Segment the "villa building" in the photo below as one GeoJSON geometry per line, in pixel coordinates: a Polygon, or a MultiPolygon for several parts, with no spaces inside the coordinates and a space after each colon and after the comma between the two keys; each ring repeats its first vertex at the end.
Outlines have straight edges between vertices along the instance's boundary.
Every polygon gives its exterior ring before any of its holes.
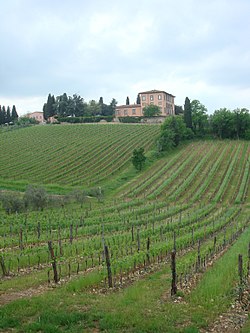
{"type": "Polygon", "coordinates": [[[143,108],[148,105],[157,105],[160,109],[161,113],[160,116],[163,117],[169,116],[175,114],[174,101],[175,96],[164,91],[156,90],[152,90],[148,91],[144,91],[139,93],[140,104],[121,105],[116,107],[115,113],[116,117],[126,117],[130,116],[137,117],[143,117],[143,108]]]}
{"type": "Polygon", "coordinates": [[[43,114],[43,112],[38,111],[34,111],[36,112],[29,113],[26,115],[28,118],[32,118],[39,122],[40,123],[44,123],[45,121],[43,114]]]}

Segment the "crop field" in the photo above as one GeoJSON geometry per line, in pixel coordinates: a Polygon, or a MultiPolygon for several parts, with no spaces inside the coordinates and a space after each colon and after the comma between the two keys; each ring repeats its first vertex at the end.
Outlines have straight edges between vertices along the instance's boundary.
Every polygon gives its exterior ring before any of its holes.
{"type": "Polygon", "coordinates": [[[147,151],[153,147],[155,138],[159,133],[159,126],[138,125],[86,124],[87,125],[61,126],[37,126],[16,131],[0,133],[0,142],[1,148],[0,157],[0,183],[1,187],[10,188],[21,187],[23,190],[26,184],[32,183],[43,184],[53,184],[61,186],[94,186],[110,179],[121,171],[131,158],[133,150],[139,145],[147,151]]]}
{"type": "MultiPolygon", "coordinates": [[[[250,144],[246,141],[209,141],[190,142],[148,164],[142,172],[137,172],[118,188],[100,201],[88,197],[84,203],[73,202],[57,207],[8,215],[0,209],[0,274],[0,332],[194,332],[223,332],[216,320],[240,315],[246,321],[249,304],[249,259],[250,221],[249,184],[250,144]],[[174,260],[176,273],[175,280],[176,294],[171,296],[173,288],[174,260]],[[242,259],[241,269],[239,255],[242,259]]],[[[0,135],[0,140],[9,141],[1,154],[1,177],[4,189],[14,177],[13,186],[19,181],[46,184],[52,182],[61,186],[70,186],[107,184],[121,172],[129,174],[131,153],[138,139],[147,152],[154,148],[154,141],[159,132],[159,126],[125,125],[87,125],[83,135],[83,126],[35,127],[0,135]],[[12,156],[7,155],[11,145],[15,147],[12,156]],[[24,154],[22,159],[18,153],[18,146],[24,154]],[[41,143],[41,150],[34,149],[41,143]]],[[[238,329],[234,321],[227,323],[229,329],[238,329]]],[[[245,326],[242,332],[246,332],[249,322],[245,326]]]]}

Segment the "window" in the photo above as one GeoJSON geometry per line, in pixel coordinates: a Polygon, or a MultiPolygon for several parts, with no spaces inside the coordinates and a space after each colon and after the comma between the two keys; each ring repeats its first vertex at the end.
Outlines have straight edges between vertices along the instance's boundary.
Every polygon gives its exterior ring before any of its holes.
{"type": "Polygon", "coordinates": [[[146,100],[146,96],[143,95],[142,97],[142,101],[145,101],[146,100]]]}
{"type": "Polygon", "coordinates": [[[150,95],[150,101],[153,101],[154,100],[154,96],[152,95],[150,95]]]}
{"type": "Polygon", "coordinates": [[[142,103],[142,106],[146,106],[146,103],[142,103]]]}
{"type": "Polygon", "coordinates": [[[158,95],[158,100],[161,100],[162,99],[162,95],[158,95]]]}
{"type": "Polygon", "coordinates": [[[154,103],[155,102],[150,102],[150,105],[153,105],[154,103]]]}
{"type": "Polygon", "coordinates": [[[119,116],[120,114],[119,110],[116,110],[116,115],[119,116]]]}
{"type": "Polygon", "coordinates": [[[135,115],[136,113],[136,109],[133,108],[132,111],[132,115],[135,115]]]}
{"type": "Polygon", "coordinates": [[[158,105],[161,106],[162,104],[162,102],[158,102],[158,105]]]}
{"type": "Polygon", "coordinates": [[[127,109],[124,109],[124,116],[127,116],[128,114],[128,113],[127,109]]]}

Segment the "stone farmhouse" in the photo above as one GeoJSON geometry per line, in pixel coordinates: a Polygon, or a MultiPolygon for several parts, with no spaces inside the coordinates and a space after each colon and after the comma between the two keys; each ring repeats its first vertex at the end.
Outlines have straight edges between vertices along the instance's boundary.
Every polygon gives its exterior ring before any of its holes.
{"type": "Polygon", "coordinates": [[[143,117],[143,108],[146,106],[151,104],[159,106],[161,113],[160,117],[164,117],[169,116],[175,114],[174,101],[175,96],[164,91],[158,90],[151,90],[149,91],[139,92],[140,104],[136,104],[122,105],[116,107],[115,114],[116,117],[143,117]]]}
{"type": "Polygon", "coordinates": [[[45,118],[44,120],[43,112],[38,111],[34,111],[36,112],[28,113],[26,116],[26,117],[35,119],[36,120],[40,123],[45,123],[45,118]]]}

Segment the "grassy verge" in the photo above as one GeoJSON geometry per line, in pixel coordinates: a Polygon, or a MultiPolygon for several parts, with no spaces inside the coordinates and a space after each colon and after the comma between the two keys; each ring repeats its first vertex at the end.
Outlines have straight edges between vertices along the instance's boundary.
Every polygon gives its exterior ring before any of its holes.
{"type": "Polygon", "coordinates": [[[219,314],[227,310],[230,305],[234,300],[236,296],[236,286],[238,282],[238,254],[242,254],[246,263],[248,242],[250,238],[250,227],[248,227],[238,240],[213,266],[204,276],[197,287],[187,298],[190,308],[191,321],[198,327],[206,326],[210,322],[216,318],[219,314]]]}
{"type": "Polygon", "coordinates": [[[249,333],[250,331],[250,317],[240,332],[243,333],[249,333]]]}

